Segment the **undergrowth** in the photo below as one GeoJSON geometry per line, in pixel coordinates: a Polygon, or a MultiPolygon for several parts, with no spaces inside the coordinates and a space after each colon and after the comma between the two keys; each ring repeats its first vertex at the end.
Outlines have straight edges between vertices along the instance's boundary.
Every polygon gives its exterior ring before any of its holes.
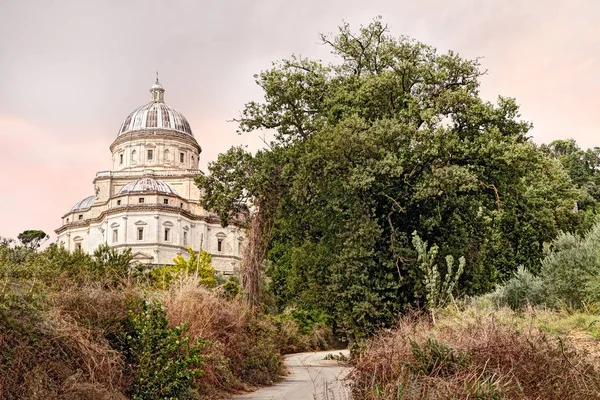
{"type": "MultiPolygon", "coordinates": [[[[590,357],[590,348],[568,336],[551,334],[538,327],[542,323],[532,315],[520,315],[506,309],[497,313],[469,307],[463,310],[443,313],[434,324],[428,315],[406,315],[399,320],[395,329],[384,331],[369,341],[362,353],[355,361],[356,368],[351,377],[354,396],[361,399],[428,399],[451,398],[507,399],[584,399],[597,398],[600,391],[600,380],[597,357],[590,357]]],[[[593,345],[595,341],[591,340],[586,343],[593,345]]]]}
{"type": "Polygon", "coordinates": [[[328,346],[331,329],[320,326],[302,331],[294,319],[278,318],[264,312],[250,311],[242,302],[237,281],[211,277],[208,262],[201,275],[197,271],[172,274],[166,279],[153,280],[142,269],[127,267],[127,256],[103,247],[93,256],[52,247],[40,253],[26,253],[16,263],[9,250],[0,246],[0,399],[86,399],[223,398],[229,394],[274,382],[280,378],[282,353],[298,350],[310,350],[328,346]]]}

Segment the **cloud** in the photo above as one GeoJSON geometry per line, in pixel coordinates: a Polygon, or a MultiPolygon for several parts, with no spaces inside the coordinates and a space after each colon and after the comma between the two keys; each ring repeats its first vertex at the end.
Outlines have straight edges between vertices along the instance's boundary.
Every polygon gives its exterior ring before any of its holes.
{"type": "Polygon", "coordinates": [[[262,99],[252,75],[293,53],[319,59],[331,59],[328,49],[318,43],[318,32],[334,32],[343,19],[355,25],[369,23],[374,16],[381,15],[394,35],[408,35],[434,46],[443,52],[452,49],[469,58],[483,56],[482,64],[490,73],[482,79],[481,94],[490,101],[501,95],[517,98],[524,119],[534,122],[532,134],[537,143],[573,136],[584,148],[599,145],[596,113],[600,88],[600,30],[600,2],[589,0],[507,1],[497,0],[424,0],[419,2],[346,0],[316,1],[269,0],[214,2],[203,1],[151,2],[143,0],[92,2],[60,0],[50,2],[0,1],[0,96],[0,184],[4,190],[0,202],[1,236],[16,236],[21,230],[41,228],[48,232],[59,226],[61,214],[93,191],[92,181],[97,171],[111,168],[109,146],[126,114],[146,102],[155,69],[160,71],[168,103],[185,114],[202,148],[201,167],[232,145],[248,145],[252,150],[262,146],[257,134],[236,135],[236,125],[226,121],[236,117],[246,101],[262,99]]]}

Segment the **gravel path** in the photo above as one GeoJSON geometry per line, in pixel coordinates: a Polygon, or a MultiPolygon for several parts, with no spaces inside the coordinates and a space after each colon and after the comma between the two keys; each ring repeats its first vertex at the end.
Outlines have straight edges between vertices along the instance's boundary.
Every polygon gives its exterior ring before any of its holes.
{"type": "MultiPolygon", "coordinates": [[[[335,360],[323,360],[327,354],[339,354],[340,351],[326,351],[324,352],[315,352],[291,354],[284,357],[284,361],[289,370],[290,374],[285,377],[283,381],[272,386],[263,388],[258,391],[234,397],[235,400],[307,400],[311,399],[326,400],[349,400],[349,389],[343,380],[351,369],[335,360]]],[[[343,354],[348,357],[350,352],[343,350],[343,354]]]]}

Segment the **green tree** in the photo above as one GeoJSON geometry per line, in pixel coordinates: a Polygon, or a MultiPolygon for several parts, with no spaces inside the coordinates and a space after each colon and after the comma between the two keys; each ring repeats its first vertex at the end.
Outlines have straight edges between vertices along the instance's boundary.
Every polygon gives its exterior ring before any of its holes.
{"type": "Polygon", "coordinates": [[[542,145],[541,149],[547,154],[560,162],[567,172],[572,180],[580,190],[580,194],[577,200],[577,208],[583,222],[581,226],[580,233],[584,232],[591,228],[594,223],[599,212],[600,192],[600,147],[595,147],[591,149],[584,150],[579,147],[573,138],[565,140],[556,140],[547,145],[542,145]]]}
{"type": "Polygon", "coordinates": [[[441,54],[431,47],[406,37],[391,37],[386,26],[378,19],[355,32],[345,23],[335,35],[321,35],[322,43],[330,47],[339,62],[329,65],[299,57],[284,60],[255,77],[264,94],[264,102],[248,102],[238,120],[241,132],[269,129],[276,134],[269,147],[253,156],[234,148],[209,166],[210,174],[196,181],[206,194],[202,204],[224,216],[237,212],[241,203],[267,215],[264,225],[249,240],[262,243],[272,264],[268,271],[278,305],[326,311],[351,339],[368,334],[378,325],[391,323],[395,314],[411,304],[427,302],[418,287],[425,279],[410,238],[413,231],[428,242],[437,244],[442,258],[452,254],[465,256],[465,270],[457,284],[458,292],[479,293],[489,290],[501,279],[511,276],[520,263],[533,270],[538,270],[544,242],[551,241],[560,231],[578,228],[581,218],[572,210],[579,193],[558,161],[553,160],[528,140],[530,124],[521,120],[518,107],[513,99],[500,97],[495,105],[479,98],[479,78],[484,74],[477,59],[467,60],[452,52],[441,54]]]}
{"type": "Polygon", "coordinates": [[[40,230],[26,230],[22,232],[16,236],[23,246],[27,248],[32,250],[36,250],[40,247],[42,243],[49,239],[49,235],[47,235],[44,231],[40,230]]]}

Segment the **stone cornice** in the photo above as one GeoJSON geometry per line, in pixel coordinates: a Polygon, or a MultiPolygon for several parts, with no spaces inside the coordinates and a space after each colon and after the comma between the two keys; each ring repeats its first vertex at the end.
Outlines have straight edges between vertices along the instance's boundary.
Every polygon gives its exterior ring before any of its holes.
{"type": "MultiPolygon", "coordinates": [[[[154,242],[136,241],[135,242],[127,243],[111,244],[111,247],[118,249],[121,248],[132,248],[132,250],[136,249],[136,248],[152,246],[153,247],[158,245],[154,242]]],[[[161,242],[158,244],[159,252],[161,247],[167,248],[171,248],[179,250],[187,254],[187,248],[191,245],[184,246],[173,244],[169,242],[161,242]]],[[[230,254],[211,254],[212,259],[227,260],[231,260],[240,261],[241,257],[236,255],[230,254]]]]}
{"type": "MultiPolygon", "coordinates": [[[[152,195],[160,195],[164,197],[175,198],[180,201],[184,201],[188,203],[195,204],[199,204],[199,201],[189,200],[191,199],[186,199],[177,194],[168,194],[163,192],[155,191],[142,191],[138,192],[128,192],[124,194],[117,194],[113,196],[105,201],[101,203],[95,203],[91,206],[84,209],[75,210],[71,210],[63,215],[61,218],[66,218],[67,216],[79,214],[87,212],[93,208],[101,207],[109,205],[111,199],[117,199],[129,197],[135,197],[137,198],[141,196],[152,195]]],[[[137,206],[141,204],[137,203],[135,204],[129,204],[129,206],[137,206]]],[[[121,208],[127,206],[126,204],[122,206],[116,206],[121,208]]],[[[145,203],[150,205],[154,205],[156,203],[145,203]]],[[[97,182],[95,178],[94,183],[97,182]]],[[[174,207],[180,209],[180,207],[174,207]]],[[[79,222],[78,220],[73,222],[79,222]]]]}
{"type": "Polygon", "coordinates": [[[110,151],[113,152],[115,147],[120,144],[136,140],[153,140],[158,137],[166,139],[170,139],[184,142],[194,147],[201,153],[202,149],[194,137],[187,134],[177,132],[177,131],[158,129],[154,130],[145,130],[128,132],[117,137],[114,142],[110,146],[110,151]]]}
{"type": "Polygon", "coordinates": [[[118,179],[131,180],[131,181],[147,177],[160,180],[163,178],[186,178],[204,174],[200,169],[184,169],[180,170],[172,169],[157,169],[145,168],[147,169],[135,170],[105,171],[97,172],[93,182],[94,183],[100,180],[109,179],[118,179]]]}
{"type": "MultiPolygon", "coordinates": [[[[178,214],[184,216],[190,220],[201,221],[211,224],[216,224],[220,222],[218,216],[211,215],[207,216],[202,216],[194,214],[187,210],[177,207],[161,204],[137,204],[133,205],[127,205],[119,206],[103,211],[99,216],[81,221],[70,222],[55,230],[56,235],[70,229],[89,226],[93,223],[103,222],[101,221],[107,216],[117,214],[124,212],[135,212],[160,211],[173,214],[178,214]]],[[[232,221],[232,225],[239,227],[243,227],[243,221],[232,221]]]]}

